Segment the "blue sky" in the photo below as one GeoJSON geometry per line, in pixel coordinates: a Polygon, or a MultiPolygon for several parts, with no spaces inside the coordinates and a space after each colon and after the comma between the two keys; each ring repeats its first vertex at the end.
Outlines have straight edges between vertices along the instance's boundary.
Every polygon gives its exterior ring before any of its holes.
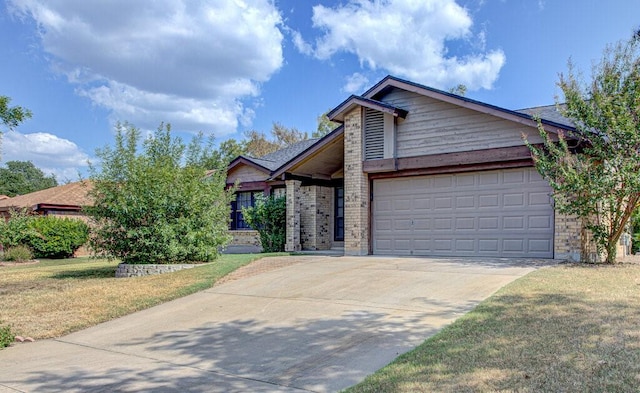
{"type": "Polygon", "coordinates": [[[199,131],[215,135],[217,141],[241,137],[245,130],[269,131],[274,121],[312,133],[317,116],[340,103],[351,94],[360,94],[388,74],[442,89],[464,84],[470,89],[466,96],[512,110],[554,103],[558,73],[566,71],[569,57],[588,79],[593,62],[599,60],[606,45],[629,37],[640,24],[640,3],[636,0],[389,0],[161,0],[157,1],[7,0],[0,6],[0,94],[12,97],[12,104],[31,108],[34,117],[3,137],[2,160],[30,160],[62,181],[77,179],[77,172],[86,173],[86,161],[93,158],[95,149],[113,142],[113,123],[126,120],[147,131],[155,128],[162,122],[171,122],[176,133],[187,140],[199,131]]]}

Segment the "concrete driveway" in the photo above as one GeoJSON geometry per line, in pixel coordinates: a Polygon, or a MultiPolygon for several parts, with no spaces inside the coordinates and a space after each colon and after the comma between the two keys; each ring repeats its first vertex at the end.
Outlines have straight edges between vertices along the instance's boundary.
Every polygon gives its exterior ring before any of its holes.
{"type": "Polygon", "coordinates": [[[403,353],[413,348],[506,284],[550,262],[494,259],[451,259],[299,256],[299,263],[220,285],[202,292],[56,339],[16,345],[0,352],[0,391],[45,392],[125,391],[264,392],[335,391],[351,386],[403,353]]]}

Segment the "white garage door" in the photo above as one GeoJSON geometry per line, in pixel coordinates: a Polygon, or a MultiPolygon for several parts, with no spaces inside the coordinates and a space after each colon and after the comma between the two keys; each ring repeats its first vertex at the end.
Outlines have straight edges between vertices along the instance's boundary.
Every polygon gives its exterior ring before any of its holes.
{"type": "Polygon", "coordinates": [[[550,199],[551,188],[532,167],[501,170],[373,180],[373,253],[384,255],[475,256],[511,257],[532,257],[553,258],[554,214],[550,199]]]}

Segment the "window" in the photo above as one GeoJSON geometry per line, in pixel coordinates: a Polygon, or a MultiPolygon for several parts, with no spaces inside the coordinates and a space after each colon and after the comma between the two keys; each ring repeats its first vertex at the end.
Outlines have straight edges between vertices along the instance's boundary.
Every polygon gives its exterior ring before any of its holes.
{"type": "Polygon", "coordinates": [[[237,192],[236,195],[236,200],[231,202],[231,219],[230,228],[231,230],[246,229],[251,229],[249,225],[245,221],[242,212],[242,208],[246,207],[250,207],[254,206],[255,202],[255,197],[259,192],[237,192]]]}
{"type": "Polygon", "coordinates": [[[334,232],[334,241],[344,241],[344,187],[335,187],[335,209],[334,232]]]}

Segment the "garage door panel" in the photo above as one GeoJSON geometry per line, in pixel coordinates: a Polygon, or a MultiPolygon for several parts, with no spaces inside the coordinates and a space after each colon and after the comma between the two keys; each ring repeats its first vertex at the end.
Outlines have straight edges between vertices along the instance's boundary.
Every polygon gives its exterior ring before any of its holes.
{"type": "Polygon", "coordinates": [[[452,249],[452,242],[454,242],[450,239],[434,239],[433,242],[433,247],[434,251],[445,251],[450,252],[452,249]]]}
{"type": "Polygon", "coordinates": [[[417,218],[413,220],[413,228],[415,231],[426,230],[432,229],[431,225],[431,221],[430,219],[422,218],[417,218]]]}
{"type": "Polygon", "coordinates": [[[384,232],[391,231],[393,228],[393,223],[391,219],[385,219],[377,218],[374,223],[375,227],[380,231],[386,231],[384,232]]]}
{"type": "Polygon", "coordinates": [[[514,169],[394,179],[375,180],[373,184],[373,249],[375,254],[401,255],[484,256],[553,257],[553,210],[550,197],[551,189],[533,168],[514,169]]]}
{"type": "Polygon", "coordinates": [[[499,184],[499,173],[497,172],[487,172],[477,175],[478,179],[478,184],[482,186],[485,185],[495,185],[499,184]]]}
{"type": "Polygon", "coordinates": [[[475,200],[476,198],[472,195],[470,196],[456,196],[455,199],[455,208],[458,209],[471,208],[475,208],[475,200]]]}
{"type": "Polygon", "coordinates": [[[413,199],[414,208],[417,210],[421,210],[430,209],[431,207],[431,198],[418,196],[413,199]]]}
{"type": "Polygon", "coordinates": [[[452,201],[452,197],[446,196],[448,197],[435,197],[434,200],[434,207],[436,210],[439,209],[448,209],[452,208],[453,204],[452,201]]]}
{"type": "Polygon", "coordinates": [[[506,171],[502,173],[503,175],[503,184],[521,184],[525,183],[525,172],[523,171],[506,171]]]}
{"type": "Polygon", "coordinates": [[[528,195],[529,199],[529,203],[528,201],[529,206],[542,206],[547,207],[550,203],[550,197],[549,193],[544,193],[531,191],[528,195]]]}
{"type": "Polygon", "coordinates": [[[442,189],[451,188],[453,185],[453,181],[454,177],[451,175],[439,175],[441,176],[436,176],[432,177],[432,184],[428,185],[430,186],[437,189],[442,189]]]}
{"type": "Polygon", "coordinates": [[[476,176],[472,174],[468,175],[459,175],[455,177],[455,183],[456,187],[475,186],[476,176]]]}
{"type": "Polygon", "coordinates": [[[521,216],[507,216],[502,218],[502,220],[503,224],[502,229],[524,229],[525,227],[524,222],[525,224],[525,217],[521,216]]]}
{"type": "Polygon", "coordinates": [[[495,230],[499,228],[499,217],[479,217],[478,222],[478,229],[481,230],[495,230]]]}
{"type": "Polygon", "coordinates": [[[393,202],[393,212],[396,212],[400,213],[404,212],[409,211],[412,209],[412,201],[409,199],[395,199],[393,202]]]}
{"type": "Polygon", "coordinates": [[[449,231],[453,229],[452,222],[453,220],[450,218],[438,218],[434,219],[434,225],[433,229],[436,231],[440,231],[445,230],[449,231]]]}
{"type": "Polygon", "coordinates": [[[479,239],[478,242],[478,251],[481,252],[496,252],[496,254],[499,250],[498,245],[499,242],[498,239],[479,239]]]}
{"type": "Polygon", "coordinates": [[[502,246],[502,250],[505,252],[517,252],[521,253],[525,251],[525,239],[504,239],[503,242],[502,246]]]}
{"type": "Polygon", "coordinates": [[[525,198],[523,194],[521,193],[510,193],[508,194],[504,194],[503,197],[503,206],[504,208],[513,207],[523,207],[524,205],[525,198]]]}
{"type": "Polygon", "coordinates": [[[459,218],[456,218],[455,223],[455,229],[458,230],[462,230],[475,229],[476,227],[476,219],[473,217],[463,217],[459,218]]]}
{"type": "Polygon", "coordinates": [[[455,246],[455,251],[458,252],[473,252],[475,249],[475,240],[471,239],[456,239],[454,244],[455,246]]]}
{"type": "Polygon", "coordinates": [[[478,197],[479,203],[479,208],[495,208],[499,206],[499,196],[494,194],[490,194],[492,195],[481,195],[478,197]]]}
{"type": "Polygon", "coordinates": [[[552,242],[548,239],[529,239],[528,242],[528,248],[529,252],[552,252],[553,248],[553,246],[552,242]]]}
{"type": "Polygon", "coordinates": [[[528,219],[528,228],[531,229],[550,229],[552,226],[551,217],[550,217],[546,215],[542,215],[538,216],[529,216],[528,219]]]}

